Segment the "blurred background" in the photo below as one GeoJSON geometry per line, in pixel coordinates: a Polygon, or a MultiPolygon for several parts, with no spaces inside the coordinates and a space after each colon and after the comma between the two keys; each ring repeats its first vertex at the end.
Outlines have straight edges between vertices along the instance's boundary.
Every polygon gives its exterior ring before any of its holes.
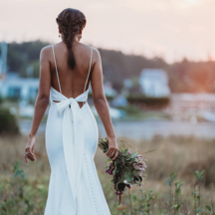
{"type": "MultiPolygon", "coordinates": [[[[167,215],[169,198],[166,192],[167,186],[165,181],[171,172],[175,172],[179,178],[187,183],[183,196],[190,196],[189,210],[193,209],[193,199],[192,190],[195,183],[193,172],[197,170],[205,170],[202,195],[203,202],[211,201],[215,192],[215,90],[215,2],[211,0],[132,0],[106,1],[102,0],[58,1],[13,0],[7,1],[0,0],[0,106],[0,152],[1,192],[10,190],[7,186],[6,180],[11,179],[11,171],[15,169],[15,161],[19,161],[22,169],[27,173],[27,177],[29,189],[35,188],[34,198],[39,196],[43,199],[31,208],[26,214],[42,214],[47,194],[50,170],[46,152],[44,138],[48,108],[40,126],[37,135],[36,154],[38,161],[27,166],[24,162],[24,151],[34,111],[34,105],[38,90],[39,82],[39,57],[41,49],[45,46],[60,42],[58,35],[58,27],[55,19],[62,10],[69,7],[81,10],[87,18],[87,24],[84,30],[81,42],[97,48],[101,54],[104,78],[104,89],[109,103],[111,116],[119,143],[129,143],[134,151],[142,152],[157,149],[144,155],[148,162],[147,176],[145,180],[146,189],[154,188],[156,199],[157,192],[161,192],[161,209],[167,215]],[[44,173],[42,178],[37,177],[44,173]]],[[[98,171],[105,194],[113,214],[123,214],[129,207],[126,198],[124,203],[125,207],[116,209],[116,199],[112,193],[112,188],[110,183],[111,177],[105,177],[105,157],[98,149],[95,158],[98,171]]],[[[106,134],[92,101],[92,93],[90,88],[88,102],[97,120],[100,136],[105,138],[106,134]]],[[[23,214],[26,207],[22,206],[23,210],[19,213],[5,200],[5,194],[0,193],[0,196],[10,214],[23,214]]],[[[155,211],[156,200],[150,210],[155,211]]],[[[132,188],[134,197],[139,192],[132,188]]],[[[26,196],[31,195],[26,190],[26,196]]],[[[18,197],[20,204],[24,204],[18,197]]]]}

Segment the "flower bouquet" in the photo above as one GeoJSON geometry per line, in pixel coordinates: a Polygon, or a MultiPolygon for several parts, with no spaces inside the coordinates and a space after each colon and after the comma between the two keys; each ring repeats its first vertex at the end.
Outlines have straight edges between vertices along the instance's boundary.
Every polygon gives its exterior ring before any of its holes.
{"type": "MultiPolygon", "coordinates": [[[[124,191],[126,187],[131,189],[131,185],[135,185],[136,184],[140,186],[141,186],[143,179],[145,176],[143,173],[147,167],[143,160],[142,161],[143,157],[141,154],[137,154],[136,152],[132,154],[130,153],[128,147],[121,147],[118,153],[118,157],[113,161],[109,158],[108,157],[107,164],[107,168],[106,173],[113,175],[113,179],[110,181],[114,183],[115,194],[119,196],[119,206],[121,203],[121,198],[124,191]]],[[[106,139],[100,138],[100,141],[98,145],[101,150],[105,153],[108,151],[108,140],[109,139],[105,138],[106,139]]]]}

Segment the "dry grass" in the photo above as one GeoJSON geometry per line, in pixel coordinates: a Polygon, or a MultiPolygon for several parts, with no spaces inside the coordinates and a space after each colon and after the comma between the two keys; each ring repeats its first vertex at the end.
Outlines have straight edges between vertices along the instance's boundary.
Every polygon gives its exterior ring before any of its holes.
{"type": "MultiPolygon", "coordinates": [[[[186,183],[182,186],[182,194],[181,198],[186,198],[191,195],[193,184],[195,180],[193,173],[196,170],[205,170],[202,191],[202,201],[209,201],[213,196],[215,200],[215,140],[211,140],[179,137],[172,137],[166,138],[157,137],[152,140],[130,141],[131,151],[144,152],[154,149],[158,150],[144,154],[148,167],[146,172],[147,176],[144,183],[144,188],[149,189],[153,188],[156,192],[161,192],[167,199],[168,188],[166,180],[173,171],[177,174],[177,179],[186,183]]],[[[45,146],[45,140],[44,136],[37,136],[35,150],[37,161],[33,162],[29,161],[29,165],[26,164],[24,158],[24,150],[26,145],[27,137],[25,136],[6,136],[4,137],[0,137],[0,164],[1,180],[11,176],[12,165],[19,159],[21,168],[25,171],[28,177],[34,179],[42,177],[49,178],[50,172],[50,168],[45,146]]],[[[111,180],[111,176],[104,174],[106,157],[98,148],[95,157],[95,161],[99,174],[100,179],[107,199],[109,204],[113,206],[118,201],[113,192],[112,185],[108,182],[111,180]]],[[[132,193],[139,193],[139,187],[132,187],[132,193]]],[[[119,138],[118,143],[122,144],[119,138]]]]}
{"type": "MultiPolygon", "coordinates": [[[[206,202],[210,201],[212,197],[215,199],[215,140],[197,139],[191,137],[187,138],[183,137],[171,137],[167,138],[157,137],[152,140],[130,141],[131,149],[132,152],[146,152],[154,149],[158,150],[143,154],[147,164],[146,179],[144,183],[144,188],[149,189],[153,188],[156,192],[160,192],[167,196],[168,191],[168,187],[166,183],[166,180],[173,171],[177,174],[177,178],[184,183],[182,190],[182,198],[190,197],[193,190],[193,185],[196,181],[194,174],[194,170],[205,170],[204,179],[203,177],[202,198],[206,202]]],[[[98,170],[104,171],[105,165],[105,157],[99,149],[95,157],[95,160],[98,170]]],[[[138,193],[139,187],[133,187],[132,191],[138,193]]],[[[118,143],[121,144],[120,140],[119,138],[118,143]]],[[[111,179],[110,177],[107,178],[111,179]]]]}
{"type": "MultiPolygon", "coordinates": [[[[199,168],[203,168],[208,172],[212,172],[215,167],[215,140],[208,140],[191,138],[179,137],[172,137],[168,138],[155,138],[152,140],[129,141],[131,146],[132,146],[131,151],[143,152],[143,153],[154,149],[158,149],[148,153],[143,154],[148,166],[147,171],[147,178],[151,180],[161,181],[167,178],[171,172],[176,172],[178,176],[188,179],[188,183],[193,177],[193,172],[199,168]]],[[[95,159],[98,170],[104,170],[105,164],[105,156],[98,150],[95,159]]],[[[215,182],[211,178],[211,183],[215,182]]],[[[121,144],[120,139],[117,143],[121,144]]]]}

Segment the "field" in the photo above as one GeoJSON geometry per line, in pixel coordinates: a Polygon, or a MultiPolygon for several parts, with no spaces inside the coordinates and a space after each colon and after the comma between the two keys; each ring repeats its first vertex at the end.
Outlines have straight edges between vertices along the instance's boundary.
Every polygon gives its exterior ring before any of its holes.
{"type": "MultiPolygon", "coordinates": [[[[118,138],[119,145],[125,142],[132,146],[131,151],[143,152],[144,158],[147,165],[146,177],[142,187],[133,187],[125,192],[122,199],[122,204],[118,207],[118,199],[115,195],[110,181],[112,176],[105,174],[105,155],[98,149],[95,157],[95,161],[102,186],[112,215],[167,214],[214,214],[211,209],[215,207],[215,140],[178,137],[172,137],[166,138],[158,137],[151,140],[132,141],[118,138]],[[176,177],[171,186],[171,198],[170,195],[170,187],[165,179],[169,178],[171,173],[175,173],[176,177]],[[204,169],[203,178],[199,183],[194,173],[197,169],[200,173],[204,169]],[[155,151],[144,153],[151,150],[155,151]],[[174,186],[178,184],[178,187],[174,186]]],[[[50,172],[50,168],[45,147],[45,137],[42,135],[37,137],[35,149],[35,154],[37,158],[36,162],[31,162],[27,165],[24,159],[24,150],[27,140],[27,136],[8,136],[0,137],[0,214],[3,215],[42,215],[46,202],[50,172]]]]}

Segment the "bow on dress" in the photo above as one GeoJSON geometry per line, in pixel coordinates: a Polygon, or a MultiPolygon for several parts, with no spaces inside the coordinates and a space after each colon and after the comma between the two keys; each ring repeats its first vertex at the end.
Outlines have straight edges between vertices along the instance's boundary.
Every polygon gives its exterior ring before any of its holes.
{"type": "Polygon", "coordinates": [[[51,87],[51,99],[59,102],[60,103],[55,103],[57,107],[59,115],[63,115],[63,144],[67,170],[70,184],[74,198],[75,202],[76,202],[78,191],[81,174],[82,168],[83,159],[84,151],[84,142],[83,125],[81,122],[81,109],[79,106],[78,102],[86,102],[88,97],[88,91],[89,89],[75,98],[68,98],[51,87]]]}

